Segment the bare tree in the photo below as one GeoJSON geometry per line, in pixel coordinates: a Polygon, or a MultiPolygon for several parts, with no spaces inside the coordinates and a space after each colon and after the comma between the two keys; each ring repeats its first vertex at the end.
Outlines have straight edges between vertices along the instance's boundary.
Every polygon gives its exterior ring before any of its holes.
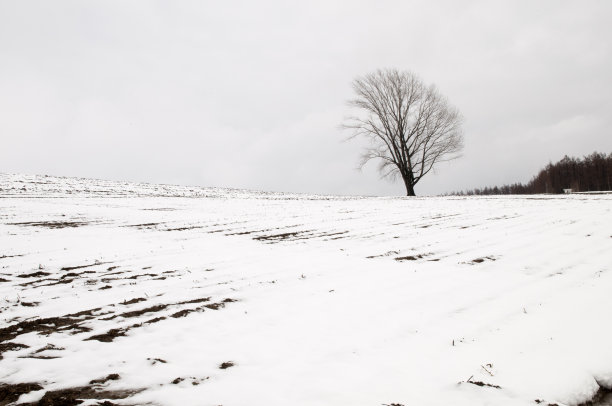
{"type": "Polygon", "coordinates": [[[359,109],[359,114],[346,119],[342,127],[354,131],[350,138],[364,136],[370,140],[370,145],[362,156],[361,167],[371,160],[379,160],[379,169],[383,177],[395,178],[399,176],[404,180],[407,196],[415,196],[414,187],[437,163],[458,158],[463,147],[462,116],[433,85],[427,86],[414,74],[386,68],[356,79],[352,83],[356,98],[349,100],[348,104],[359,109]]]}

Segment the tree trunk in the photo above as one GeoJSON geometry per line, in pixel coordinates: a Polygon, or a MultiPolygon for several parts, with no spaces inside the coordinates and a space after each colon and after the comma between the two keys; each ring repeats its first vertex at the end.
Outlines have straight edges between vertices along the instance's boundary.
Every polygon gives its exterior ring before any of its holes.
{"type": "Polygon", "coordinates": [[[410,176],[407,176],[403,178],[405,184],[406,190],[406,195],[409,196],[415,196],[414,187],[412,180],[410,176]]]}

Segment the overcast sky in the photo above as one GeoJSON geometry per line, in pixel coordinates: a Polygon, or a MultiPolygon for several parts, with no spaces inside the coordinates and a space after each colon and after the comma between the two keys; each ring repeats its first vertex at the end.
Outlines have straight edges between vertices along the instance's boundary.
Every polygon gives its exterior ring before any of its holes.
{"type": "Polygon", "coordinates": [[[351,79],[379,68],[391,67],[416,72],[426,83],[434,83],[464,115],[465,150],[463,158],[441,166],[415,187],[417,194],[435,194],[476,187],[528,180],[544,165],[568,155],[580,156],[596,151],[612,153],[612,1],[580,1],[405,1],[307,1],[265,0],[251,1],[0,0],[0,172],[42,174],[209,186],[222,186],[281,191],[379,195],[404,195],[404,185],[379,179],[374,164],[357,171],[361,142],[349,141],[339,125],[350,111],[345,102],[351,97],[351,79]]]}

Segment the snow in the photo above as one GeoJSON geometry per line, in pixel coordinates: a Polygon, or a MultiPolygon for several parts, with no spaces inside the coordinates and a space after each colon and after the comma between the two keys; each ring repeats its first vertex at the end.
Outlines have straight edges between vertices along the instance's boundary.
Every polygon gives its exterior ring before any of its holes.
{"type": "Polygon", "coordinates": [[[78,325],[92,330],[36,331],[18,334],[6,342],[25,344],[29,347],[1,353],[0,383],[39,382],[45,389],[20,396],[20,403],[38,400],[47,391],[86,385],[92,380],[117,372],[121,379],[102,384],[108,390],[144,390],[114,403],[173,405],[385,405],[535,405],[535,400],[573,406],[589,400],[601,386],[612,387],[612,253],[612,195],[385,198],[300,195],[5,174],[0,176],[0,278],[0,330],[35,318],[58,317],[100,307],[88,317],[78,318],[78,325]],[[86,339],[116,329],[133,327],[110,342],[86,339]],[[130,317],[126,313],[158,306],[162,309],[130,317]],[[179,311],[199,308],[183,317],[169,317],[179,311]],[[223,370],[218,367],[229,360],[236,364],[223,370]],[[48,276],[19,277],[41,271],[48,276]],[[34,352],[50,344],[60,348],[34,352]],[[135,298],[147,299],[130,304],[122,303],[135,298]],[[208,302],[183,303],[210,297],[208,302]],[[474,381],[500,387],[478,386],[474,381]],[[204,305],[220,303],[216,310],[204,305]]]}

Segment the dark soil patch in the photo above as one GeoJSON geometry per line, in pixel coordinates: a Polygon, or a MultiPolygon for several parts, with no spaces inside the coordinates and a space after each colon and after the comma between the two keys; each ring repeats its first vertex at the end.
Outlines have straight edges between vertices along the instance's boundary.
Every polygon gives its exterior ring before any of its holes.
{"type": "MultiPolygon", "coordinates": [[[[127,332],[133,329],[142,327],[145,324],[151,324],[167,319],[163,316],[154,318],[144,322],[131,325],[126,327],[111,329],[105,333],[92,336],[84,340],[96,340],[102,342],[111,342],[118,337],[126,336],[127,332]]],[[[209,301],[210,297],[195,299],[189,301],[167,304],[162,304],[139,310],[127,312],[100,319],[101,320],[111,320],[117,317],[131,318],[141,316],[142,314],[161,311],[171,306],[194,303],[199,303],[209,301]]],[[[236,302],[236,299],[226,298],[221,302],[208,304],[192,309],[183,309],[169,316],[175,318],[184,317],[193,312],[202,312],[206,308],[214,310],[224,308],[226,303],[236,302]]]]}
{"type": "Polygon", "coordinates": [[[125,318],[131,318],[140,316],[146,313],[157,312],[166,309],[169,305],[165,304],[161,304],[138,310],[132,311],[119,314],[118,316],[125,318]]]}
{"type": "Polygon", "coordinates": [[[125,305],[128,305],[137,303],[142,302],[148,300],[145,298],[135,298],[128,301],[125,301],[119,304],[125,305]]]}
{"type": "Polygon", "coordinates": [[[16,255],[1,255],[0,258],[1,259],[9,258],[20,257],[24,256],[26,254],[20,254],[16,255]]]}
{"type": "Polygon", "coordinates": [[[17,277],[22,278],[41,277],[50,275],[50,273],[42,271],[37,271],[37,272],[26,274],[17,275],[17,277]]]}
{"type": "Polygon", "coordinates": [[[262,230],[257,230],[249,231],[237,232],[225,234],[226,236],[241,235],[246,235],[258,232],[261,232],[270,231],[270,229],[266,229],[262,230]]]}
{"type": "Polygon", "coordinates": [[[597,382],[600,387],[591,400],[584,402],[576,406],[606,406],[612,404],[612,389],[608,389],[597,382]]]}
{"type": "MultiPolygon", "coordinates": [[[[166,319],[166,317],[157,317],[144,322],[131,325],[126,327],[113,329],[108,330],[106,333],[95,335],[85,339],[84,341],[96,340],[102,342],[112,342],[115,338],[120,337],[126,336],[127,332],[133,329],[139,328],[146,324],[152,324],[166,319]]],[[[110,317],[112,318],[102,319],[103,320],[107,320],[115,317],[110,317]]]]}
{"type": "Polygon", "coordinates": [[[101,287],[97,290],[103,290],[109,289],[113,288],[109,285],[106,285],[101,287]]]}
{"type": "Polygon", "coordinates": [[[22,358],[41,359],[53,359],[60,358],[59,356],[55,355],[38,355],[42,352],[49,350],[64,350],[64,348],[60,347],[55,347],[54,345],[50,344],[46,346],[39,349],[28,355],[22,356],[18,358],[22,358]]]}
{"type": "Polygon", "coordinates": [[[28,307],[34,307],[38,306],[39,303],[40,305],[40,302],[29,302],[21,301],[20,304],[21,306],[28,307]]]}
{"type": "Polygon", "coordinates": [[[478,258],[471,260],[473,261],[467,262],[470,264],[477,264],[485,262],[486,260],[495,261],[496,261],[496,258],[492,256],[487,256],[485,257],[478,258]]]}
{"type": "Polygon", "coordinates": [[[193,312],[197,311],[197,309],[186,309],[177,312],[171,315],[170,316],[170,317],[177,318],[184,317],[193,312]]]}
{"type": "Polygon", "coordinates": [[[84,226],[90,224],[89,222],[71,221],[44,221],[40,222],[27,222],[9,223],[9,225],[29,226],[38,227],[43,227],[53,229],[70,228],[74,228],[84,226]]]}
{"type": "Polygon", "coordinates": [[[60,331],[70,331],[74,334],[90,331],[89,328],[79,325],[80,322],[68,317],[52,317],[48,318],[39,319],[28,321],[24,321],[8,327],[0,329],[0,342],[11,340],[20,335],[31,332],[35,332],[41,334],[49,334],[60,331]]]}
{"type": "Polygon", "coordinates": [[[61,280],[64,279],[71,277],[79,277],[79,274],[77,273],[70,272],[66,274],[65,274],[60,277],[61,280]]]}
{"type": "Polygon", "coordinates": [[[180,305],[183,304],[193,304],[205,302],[210,301],[210,297],[205,297],[207,298],[200,298],[187,301],[180,302],[176,303],[180,305]]]}
{"type": "Polygon", "coordinates": [[[426,258],[425,257],[433,255],[433,253],[424,253],[426,254],[422,254],[407,256],[393,258],[398,262],[409,261],[414,261],[422,259],[426,258]]]}
{"type": "Polygon", "coordinates": [[[0,282],[10,282],[10,280],[4,278],[0,278],[0,282]]]}
{"type": "Polygon", "coordinates": [[[113,329],[109,330],[105,333],[92,336],[84,340],[89,341],[94,340],[102,342],[111,342],[118,337],[125,336],[127,332],[130,328],[128,326],[127,328],[113,329]]]}
{"type": "Polygon", "coordinates": [[[28,286],[33,285],[47,281],[57,281],[57,279],[49,278],[44,278],[42,279],[38,279],[31,281],[19,284],[19,286],[23,286],[24,287],[28,286]]]}
{"type": "Polygon", "coordinates": [[[220,229],[216,229],[218,230],[207,231],[207,233],[221,233],[225,231],[229,231],[230,230],[220,229]]]}
{"type": "Polygon", "coordinates": [[[59,350],[57,351],[65,350],[65,348],[61,347],[56,347],[56,346],[52,344],[49,344],[33,352],[36,354],[49,350],[59,350]]]}
{"type": "Polygon", "coordinates": [[[63,279],[55,280],[55,282],[42,285],[38,285],[38,287],[51,286],[53,286],[61,284],[69,284],[73,282],[76,278],[65,278],[67,279],[63,279]]]}
{"type": "Polygon", "coordinates": [[[184,231],[188,230],[199,229],[204,228],[204,226],[187,226],[185,227],[170,228],[165,230],[166,231],[184,231]]]}
{"type": "MultiPolygon", "coordinates": [[[[477,386],[484,387],[491,387],[497,389],[501,389],[501,387],[497,385],[485,383],[481,381],[474,381],[470,379],[469,379],[464,383],[469,383],[477,386]]],[[[462,383],[464,382],[459,382],[462,383]]]]}
{"type": "Polygon", "coordinates": [[[140,224],[126,225],[122,227],[129,227],[141,229],[149,229],[155,227],[160,224],[163,224],[161,223],[142,223],[144,224],[140,224]]]}
{"type": "Polygon", "coordinates": [[[400,262],[405,261],[414,261],[418,259],[417,257],[413,256],[406,256],[402,257],[398,257],[394,258],[395,260],[400,262]]]}
{"type": "Polygon", "coordinates": [[[92,308],[94,309],[90,309],[84,310],[79,312],[66,315],[65,317],[75,317],[92,316],[93,318],[95,312],[96,312],[102,309],[100,308],[92,308]]]}
{"type": "Polygon", "coordinates": [[[304,233],[311,232],[309,231],[298,231],[296,232],[290,232],[270,235],[266,235],[254,237],[253,239],[259,241],[263,241],[276,242],[293,239],[304,233]]]}
{"type": "Polygon", "coordinates": [[[219,369],[227,369],[236,365],[235,364],[233,361],[226,361],[228,362],[224,362],[219,365],[219,369]]]}
{"type": "Polygon", "coordinates": [[[90,328],[80,325],[81,322],[93,318],[93,312],[100,310],[100,308],[95,308],[59,317],[42,318],[33,320],[23,321],[13,325],[0,329],[0,342],[9,341],[22,334],[33,332],[48,335],[55,332],[62,332],[69,331],[73,334],[81,333],[91,331],[90,328]]]}
{"type": "MultiPolygon", "coordinates": [[[[26,406],[73,406],[80,405],[85,400],[108,399],[124,399],[137,393],[143,390],[122,390],[118,391],[98,390],[95,388],[86,386],[82,387],[71,388],[54,391],[48,391],[40,401],[21,405],[26,406]]],[[[106,401],[98,404],[108,406],[109,403],[113,406],[113,403],[106,401]]]]}
{"type": "Polygon", "coordinates": [[[159,275],[155,274],[147,273],[149,274],[142,274],[134,275],[123,279],[136,279],[140,277],[142,277],[149,276],[154,277],[159,275]]]}
{"type": "Polygon", "coordinates": [[[115,373],[114,374],[110,374],[103,378],[96,379],[92,380],[89,382],[91,385],[98,384],[103,384],[110,380],[118,380],[120,379],[120,375],[115,373]]]}
{"type": "Polygon", "coordinates": [[[9,351],[14,351],[22,349],[29,348],[27,345],[18,343],[3,343],[1,344],[0,345],[0,360],[3,359],[3,353],[9,351]]]}
{"type": "Polygon", "coordinates": [[[106,262],[101,262],[97,261],[92,264],[80,265],[76,266],[62,267],[61,270],[64,271],[71,271],[77,269],[85,268],[100,265],[108,263],[106,262]]]}
{"type": "Polygon", "coordinates": [[[153,324],[166,319],[166,317],[157,317],[155,318],[154,318],[144,322],[144,324],[153,324]]]}
{"type": "Polygon", "coordinates": [[[208,304],[203,307],[205,307],[209,309],[216,310],[220,309],[221,308],[225,307],[224,303],[211,303],[213,304],[208,304]]]}
{"type": "Polygon", "coordinates": [[[22,383],[20,384],[0,384],[0,406],[8,405],[8,404],[18,400],[21,395],[34,391],[42,390],[44,388],[36,383],[22,383]]]}

